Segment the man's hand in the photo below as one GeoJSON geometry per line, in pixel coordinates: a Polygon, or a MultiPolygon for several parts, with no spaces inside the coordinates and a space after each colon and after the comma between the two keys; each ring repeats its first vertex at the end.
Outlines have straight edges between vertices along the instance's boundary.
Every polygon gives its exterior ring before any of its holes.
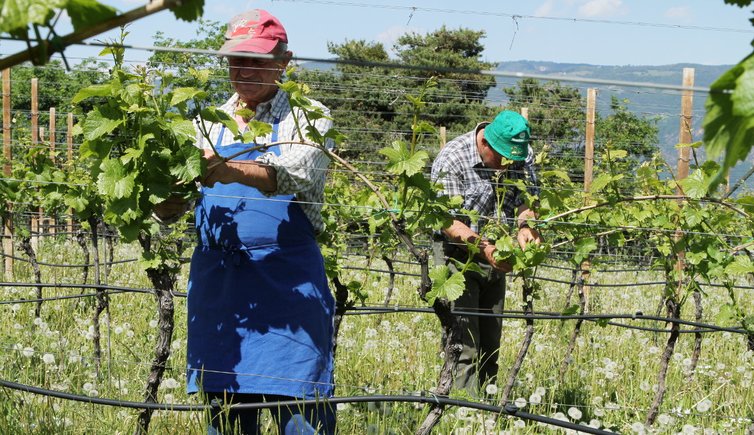
{"type": "Polygon", "coordinates": [[[213,187],[215,183],[219,182],[222,183],[227,184],[234,181],[233,177],[234,169],[229,166],[228,162],[223,161],[223,159],[216,155],[212,149],[203,149],[204,154],[203,156],[207,161],[207,165],[208,169],[206,175],[201,181],[202,185],[209,187],[213,187]]]}
{"type": "Polygon", "coordinates": [[[526,249],[527,243],[533,242],[538,244],[542,242],[542,238],[536,229],[531,228],[527,226],[523,226],[525,227],[520,228],[517,234],[517,240],[519,245],[522,249],[526,249]]]}
{"type": "Polygon", "coordinates": [[[173,196],[162,202],[155,205],[154,212],[157,218],[164,222],[169,222],[175,220],[188,211],[188,201],[182,198],[173,196]]]}
{"type": "Polygon", "coordinates": [[[507,273],[512,270],[512,266],[508,262],[504,261],[497,261],[494,256],[496,249],[495,245],[487,242],[482,242],[480,254],[493,269],[507,273]]]}

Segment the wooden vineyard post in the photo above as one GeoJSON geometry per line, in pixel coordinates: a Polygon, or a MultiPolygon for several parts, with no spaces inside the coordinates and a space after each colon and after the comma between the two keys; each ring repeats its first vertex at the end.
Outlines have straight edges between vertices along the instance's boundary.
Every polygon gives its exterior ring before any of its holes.
{"type": "MultiPolygon", "coordinates": [[[[677,255],[677,260],[674,267],[677,277],[674,293],[666,287],[663,294],[662,301],[666,308],[667,323],[669,330],[668,338],[662,355],[654,399],[649,409],[645,423],[648,426],[653,424],[657,417],[666,392],[666,379],[671,359],[680,334],[680,325],[678,321],[680,319],[684,285],[685,253],[681,250],[677,255]]],[[[685,89],[682,94],[679,139],[679,144],[690,144],[692,140],[692,116],[693,90],[685,89]]],[[[688,177],[689,169],[690,147],[680,147],[679,154],[676,181],[679,182],[688,177]]],[[[694,68],[683,68],[683,87],[692,89],[694,82],[694,68]]],[[[697,337],[693,353],[691,367],[695,366],[701,344],[701,333],[694,333],[697,337]]],[[[696,294],[694,298],[697,305],[697,315],[701,316],[701,296],[696,294]]],[[[675,241],[680,242],[684,235],[679,227],[674,234],[675,241]]],[[[684,194],[679,184],[676,191],[680,195],[684,194]]],[[[678,199],[679,207],[683,207],[684,199],[678,199]]]]}
{"type": "Polygon", "coordinates": [[[528,121],[529,118],[528,107],[522,107],[520,110],[520,112],[521,116],[525,118],[528,121]]]}
{"type": "MultiPolygon", "coordinates": [[[[73,160],[73,117],[73,113],[68,112],[67,117],[67,128],[66,132],[67,156],[67,161],[70,165],[73,160]]],[[[69,235],[73,234],[74,229],[73,218],[73,210],[69,208],[68,213],[66,229],[69,235]]]]}
{"type": "MultiPolygon", "coordinates": [[[[6,68],[2,73],[3,120],[3,156],[5,160],[3,167],[3,177],[10,177],[12,173],[11,158],[12,160],[11,139],[11,84],[10,80],[11,70],[6,68]]],[[[12,210],[11,204],[4,204],[8,213],[8,218],[3,221],[3,236],[4,270],[5,281],[11,281],[13,278],[13,258],[11,257],[13,253],[12,224],[10,217],[12,210]]]]}
{"type": "MultiPolygon", "coordinates": [[[[589,195],[593,178],[594,154],[594,146],[596,111],[596,88],[589,88],[587,91],[587,109],[586,118],[585,141],[584,178],[585,206],[589,199],[589,195]]],[[[588,313],[590,288],[588,284],[591,264],[588,258],[580,264],[582,285],[581,286],[584,298],[584,311],[588,313]]]]}
{"type": "MultiPolygon", "coordinates": [[[[681,112],[679,134],[679,143],[688,144],[692,142],[692,125],[691,121],[692,116],[693,92],[690,90],[684,90],[682,95],[681,104],[681,112]]],[[[677,180],[681,180],[687,178],[689,170],[690,152],[690,147],[683,147],[679,149],[678,170],[677,180]]],[[[694,68],[683,68],[683,87],[693,87],[694,81],[694,68]]],[[[681,195],[680,187],[677,191],[681,195]]]]}
{"type": "Polygon", "coordinates": [[[49,124],[49,135],[50,153],[50,157],[54,164],[56,157],[56,110],[53,106],[49,110],[49,117],[50,115],[49,124]]]}
{"type": "MultiPolygon", "coordinates": [[[[38,78],[31,78],[31,143],[32,147],[36,147],[39,143],[39,130],[38,91],[38,78]]],[[[38,252],[39,235],[40,226],[41,210],[37,210],[36,212],[32,212],[30,220],[31,240],[32,249],[36,252],[38,252]]]]}
{"type": "MultiPolygon", "coordinates": [[[[49,136],[50,158],[54,166],[56,162],[56,109],[52,106],[49,110],[49,136]]],[[[50,234],[54,235],[56,232],[57,219],[54,215],[47,218],[49,223],[49,228],[50,234]]]]}
{"type": "MultiPolygon", "coordinates": [[[[679,144],[690,144],[692,141],[692,117],[693,91],[684,89],[681,100],[681,111],[679,131],[679,144]]],[[[677,172],[677,182],[687,178],[689,173],[690,147],[680,147],[679,154],[677,172]]],[[[676,296],[676,300],[680,300],[682,295],[679,294],[682,286],[685,254],[684,252],[679,252],[676,267],[678,274],[678,284],[676,296]]],[[[694,74],[695,70],[692,68],[683,68],[683,81],[682,85],[685,87],[693,87],[694,83],[694,74]]],[[[679,185],[675,191],[679,195],[684,194],[679,185]]],[[[676,239],[680,239],[682,235],[679,231],[676,235],[676,239]]],[[[685,201],[679,200],[680,204],[685,201]]]]}
{"type": "Polygon", "coordinates": [[[441,126],[440,129],[439,134],[440,146],[440,150],[444,147],[447,142],[447,130],[445,126],[441,126]]]}

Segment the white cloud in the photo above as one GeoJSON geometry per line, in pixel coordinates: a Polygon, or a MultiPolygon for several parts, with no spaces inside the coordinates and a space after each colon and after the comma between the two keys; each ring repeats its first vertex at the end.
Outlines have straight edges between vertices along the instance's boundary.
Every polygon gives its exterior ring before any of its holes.
{"type": "Polygon", "coordinates": [[[407,33],[414,33],[423,34],[427,32],[422,29],[413,27],[405,26],[394,26],[387,29],[376,36],[376,40],[384,45],[387,51],[391,51],[393,45],[401,35],[402,36],[407,33]]]}
{"type": "Polygon", "coordinates": [[[623,15],[625,11],[622,0],[589,0],[580,6],[578,11],[582,16],[589,17],[606,17],[619,15],[623,15]]]}
{"type": "Polygon", "coordinates": [[[673,7],[666,10],[664,14],[666,18],[682,20],[689,19],[692,17],[692,13],[689,7],[685,6],[679,6],[677,7],[673,7]]]}
{"type": "Polygon", "coordinates": [[[541,17],[551,15],[554,7],[554,0],[547,0],[542,4],[534,11],[533,15],[541,17]]]}

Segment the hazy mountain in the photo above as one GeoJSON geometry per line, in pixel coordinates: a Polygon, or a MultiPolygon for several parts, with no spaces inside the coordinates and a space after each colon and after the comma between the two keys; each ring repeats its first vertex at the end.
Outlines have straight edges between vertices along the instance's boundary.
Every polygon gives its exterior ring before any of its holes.
{"type": "MultiPolygon", "coordinates": [[[[499,63],[497,70],[503,72],[555,76],[559,75],[590,79],[675,85],[682,85],[683,68],[694,68],[694,87],[709,87],[713,81],[732,66],[730,65],[674,64],[658,66],[612,66],[531,61],[511,61],[499,63]]],[[[597,88],[597,112],[604,116],[610,113],[611,96],[616,95],[620,100],[628,99],[628,109],[643,116],[657,119],[659,130],[659,140],[664,156],[671,165],[675,166],[678,152],[675,148],[678,138],[680,125],[681,91],[646,88],[620,85],[593,84],[563,81],[560,84],[578,88],[585,96],[587,87],[597,88]]],[[[700,127],[704,114],[704,106],[707,96],[706,92],[695,92],[693,96],[693,107],[692,120],[694,128],[693,140],[701,140],[702,134],[700,127]]],[[[505,102],[507,98],[501,88],[512,86],[519,79],[508,77],[497,77],[498,86],[488,94],[488,99],[493,102],[505,102]]],[[[748,168],[739,168],[735,171],[733,180],[739,171],[744,171],[748,168]]]]}
{"type": "MultiPolygon", "coordinates": [[[[674,85],[681,86],[684,68],[694,68],[694,86],[707,88],[717,78],[732,66],[726,65],[677,64],[654,66],[631,65],[619,66],[581,64],[522,60],[502,62],[498,64],[497,71],[530,75],[564,76],[620,82],[632,82],[674,85]]],[[[656,119],[659,130],[659,144],[665,158],[674,167],[676,163],[678,152],[675,146],[678,141],[680,123],[681,91],[628,86],[622,84],[608,85],[562,81],[561,84],[578,88],[585,96],[587,88],[593,87],[598,89],[597,110],[600,115],[605,116],[610,114],[610,102],[613,95],[622,100],[627,100],[626,106],[632,111],[642,116],[656,119]]],[[[701,124],[705,112],[704,107],[707,96],[706,92],[694,92],[692,122],[694,128],[693,137],[694,141],[702,139],[701,124]]],[[[507,99],[503,87],[512,87],[520,79],[516,77],[497,77],[497,85],[488,92],[487,100],[496,104],[505,104],[507,99]]],[[[331,63],[308,62],[300,64],[302,68],[311,69],[332,70],[335,65],[331,63]]],[[[751,164],[744,162],[732,170],[732,183],[748,170],[751,164]]],[[[703,149],[698,158],[703,159],[703,149]]]]}

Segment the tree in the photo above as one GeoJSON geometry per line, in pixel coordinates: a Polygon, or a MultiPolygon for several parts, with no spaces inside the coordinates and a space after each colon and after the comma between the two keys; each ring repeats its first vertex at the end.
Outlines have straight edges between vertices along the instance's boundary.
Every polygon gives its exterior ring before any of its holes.
{"type": "MultiPolygon", "coordinates": [[[[557,163],[558,168],[567,172],[573,181],[583,180],[585,113],[584,101],[577,88],[563,85],[554,81],[542,83],[535,79],[525,78],[512,87],[504,89],[510,100],[509,106],[515,111],[525,107],[529,109],[529,118],[535,150],[546,149],[551,160],[557,163]]],[[[655,119],[644,119],[629,111],[626,105],[628,100],[619,101],[616,97],[612,97],[610,108],[612,113],[605,116],[596,115],[595,140],[602,146],[610,145],[613,150],[626,150],[628,157],[612,163],[620,173],[633,173],[640,163],[658,151],[657,140],[658,130],[655,119]]],[[[629,187],[625,181],[620,186],[629,187]]]]}
{"type": "Polygon", "coordinates": [[[467,131],[481,120],[491,118],[496,111],[485,103],[487,92],[494,84],[494,78],[480,74],[454,72],[460,70],[478,71],[492,68],[493,64],[479,60],[483,47],[480,41],[485,32],[464,29],[450,30],[444,27],[427,35],[409,34],[400,37],[394,47],[398,60],[391,60],[383,44],[361,40],[328,44],[328,49],[339,60],[351,63],[339,63],[333,71],[302,70],[296,79],[310,84],[314,91],[313,97],[334,109],[335,122],[349,138],[340,151],[346,158],[364,160],[382,160],[375,152],[382,146],[411,133],[405,128],[413,123],[411,103],[404,98],[430,77],[437,77],[437,86],[428,90],[423,101],[427,108],[419,116],[431,124],[445,127],[454,131],[467,131]],[[390,64],[401,65],[432,66],[425,70],[391,69],[390,64]]]}
{"type": "MultiPolygon", "coordinates": [[[[489,70],[495,67],[494,63],[481,61],[480,57],[484,47],[480,41],[485,35],[485,31],[475,31],[461,28],[453,30],[443,27],[426,35],[407,34],[399,38],[394,47],[399,59],[406,65],[429,67],[428,69],[413,71],[403,70],[404,74],[408,74],[425,79],[432,77],[438,77],[438,86],[432,89],[425,98],[428,106],[425,117],[434,124],[458,131],[467,131],[474,127],[479,121],[490,118],[496,113],[484,101],[489,89],[495,85],[495,80],[492,76],[466,72],[456,72],[452,70],[473,71],[489,70]]],[[[398,121],[407,126],[411,121],[404,115],[398,121]]],[[[398,113],[409,113],[407,105],[398,113]]]]}
{"type": "Polygon", "coordinates": [[[510,101],[508,106],[513,110],[519,111],[523,108],[528,108],[529,118],[532,133],[533,147],[538,150],[547,147],[550,155],[556,161],[559,168],[566,171],[573,180],[583,179],[584,159],[583,141],[584,135],[584,102],[577,88],[562,85],[558,82],[550,81],[543,83],[535,79],[525,78],[518,82],[515,87],[503,88],[510,101]]]}
{"type": "Polygon", "coordinates": [[[85,59],[74,70],[66,71],[60,60],[54,60],[44,66],[34,66],[27,64],[17,66],[12,69],[12,110],[28,110],[31,106],[31,78],[38,78],[38,105],[40,112],[54,107],[59,111],[67,111],[72,109],[71,99],[76,93],[80,87],[100,83],[105,80],[107,73],[107,64],[93,59],[85,59]]]}
{"type": "MultiPolygon", "coordinates": [[[[203,87],[210,97],[210,102],[217,105],[221,104],[227,100],[234,92],[227,77],[227,66],[223,58],[213,55],[199,54],[188,52],[177,52],[155,51],[148,60],[149,67],[170,71],[174,73],[174,82],[176,86],[195,86],[200,85],[191,71],[204,70],[208,71],[210,78],[203,87]]],[[[227,26],[216,21],[199,19],[199,23],[196,38],[185,41],[167,37],[159,30],[154,36],[154,45],[160,47],[182,48],[208,50],[217,50],[224,42],[224,36],[227,26]]]]}
{"type": "MultiPolygon", "coordinates": [[[[339,151],[342,156],[351,160],[369,160],[374,158],[380,143],[384,142],[386,132],[394,130],[396,111],[394,104],[399,97],[405,84],[398,76],[398,70],[380,66],[364,66],[345,63],[338,63],[333,71],[325,71],[304,69],[294,74],[294,79],[307,83],[313,88],[313,97],[334,110],[334,118],[340,130],[348,135],[349,139],[347,143],[341,145],[339,151]]],[[[336,56],[338,60],[357,63],[364,62],[387,64],[392,63],[383,44],[361,40],[346,41],[341,44],[328,43],[328,51],[336,56]]]]}
{"type": "MultiPolygon", "coordinates": [[[[595,123],[595,140],[601,147],[625,151],[626,157],[613,162],[615,172],[622,174],[629,174],[618,186],[629,195],[633,194],[636,187],[630,174],[635,174],[641,163],[659,152],[657,119],[645,119],[629,111],[626,106],[628,100],[619,101],[617,97],[611,96],[611,114],[605,117],[597,115],[595,123]]],[[[595,170],[607,170],[606,164],[598,159],[595,170]]]]}

